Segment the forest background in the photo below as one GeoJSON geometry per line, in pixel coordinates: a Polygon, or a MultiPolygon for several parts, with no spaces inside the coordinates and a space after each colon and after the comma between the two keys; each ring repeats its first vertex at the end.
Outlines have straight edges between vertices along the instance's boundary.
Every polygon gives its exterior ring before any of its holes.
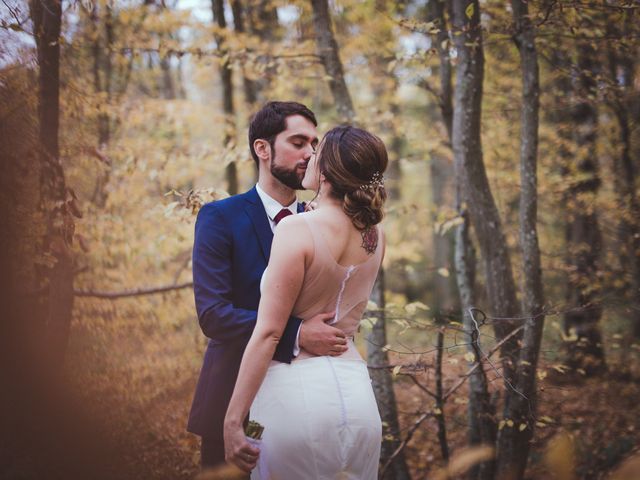
{"type": "Polygon", "coordinates": [[[194,218],[201,204],[249,189],[257,178],[246,140],[248,118],[268,99],[297,100],[310,106],[318,116],[320,133],[343,121],[359,124],[384,138],[392,160],[385,180],[390,197],[384,223],[389,243],[383,269],[357,342],[369,364],[385,429],[381,465],[381,478],[637,478],[639,470],[640,326],[640,147],[639,4],[632,1],[543,0],[539,2],[476,0],[384,1],[163,0],[114,1],[2,0],[0,7],[0,198],[3,316],[0,478],[191,478],[198,473],[198,439],[184,430],[205,343],[195,316],[190,267],[194,218]]]}

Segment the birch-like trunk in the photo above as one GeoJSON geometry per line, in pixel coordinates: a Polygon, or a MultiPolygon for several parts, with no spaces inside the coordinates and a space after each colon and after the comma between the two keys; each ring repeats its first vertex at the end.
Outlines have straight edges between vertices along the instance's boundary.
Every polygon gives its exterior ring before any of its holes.
{"type": "Polygon", "coordinates": [[[520,197],[520,243],[522,251],[523,275],[522,316],[526,317],[519,359],[516,369],[515,389],[506,389],[504,419],[513,420],[513,427],[506,424],[499,434],[497,453],[497,475],[499,479],[522,479],[526,468],[531,438],[535,427],[536,397],[536,372],[544,322],[543,309],[544,303],[541,265],[537,229],[537,163],[539,112],[539,72],[534,28],[529,18],[528,5],[525,0],[511,0],[516,32],[515,41],[520,53],[522,76],[522,104],[521,127],[520,164],[521,192],[520,197]]]}

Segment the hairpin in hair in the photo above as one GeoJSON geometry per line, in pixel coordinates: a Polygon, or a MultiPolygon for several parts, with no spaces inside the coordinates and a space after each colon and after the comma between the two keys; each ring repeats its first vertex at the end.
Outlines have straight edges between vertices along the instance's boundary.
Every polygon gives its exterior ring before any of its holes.
{"type": "Polygon", "coordinates": [[[376,171],[373,175],[370,181],[364,184],[359,186],[359,189],[364,190],[372,190],[375,188],[379,188],[384,187],[384,178],[380,172],[376,171]]]}

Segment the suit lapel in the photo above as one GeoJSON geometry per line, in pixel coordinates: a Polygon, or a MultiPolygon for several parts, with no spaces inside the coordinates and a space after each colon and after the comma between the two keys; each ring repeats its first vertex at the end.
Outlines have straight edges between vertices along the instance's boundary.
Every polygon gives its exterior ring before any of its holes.
{"type": "Polygon", "coordinates": [[[246,195],[245,210],[252,222],[254,230],[259,241],[264,257],[267,262],[269,258],[273,236],[266,212],[255,187],[248,191],[246,195]]]}

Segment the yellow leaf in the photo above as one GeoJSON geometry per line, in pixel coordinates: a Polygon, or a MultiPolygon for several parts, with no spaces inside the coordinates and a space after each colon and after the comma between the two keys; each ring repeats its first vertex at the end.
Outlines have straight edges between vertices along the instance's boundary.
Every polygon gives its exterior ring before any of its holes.
{"type": "Polygon", "coordinates": [[[471,3],[466,7],[465,12],[465,13],[468,19],[470,19],[473,17],[474,11],[474,5],[475,4],[471,3]]]}
{"type": "Polygon", "coordinates": [[[506,422],[503,420],[502,419],[499,423],[498,428],[498,430],[502,430],[504,427],[506,422]]]}
{"type": "Polygon", "coordinates": [[[436,407],[433,411],[434,415],[441,415],[442,413],[441,409],[437,408],[436,407]]]}
{"type": "Polygon", "coordinates": [[[399,373],[400,371],[402,366],[401,365],[397,365],[393,368],[392,373],[392,374],[395,378],[399,373]]]}
{"type": "Polygon", "coordinates": [[[421,302],[417,301],[418,302],[413,302],[408,304],[404,307],[407,312],[408,313],[413,315],[413,314],[417,313],[418,310],[429,310],[428,306],[421,302]]]}
{"type": "Polygon", "coordinates": [[[527,428],[527,424],[523,423],[521,423],[519,427],[519,431],[522,431],[526,429],[527,428]]]}
{"type": "Polygon", "coordinates": [[[467,352],[464,356],[465,360],[468,362],[474,362],[475,360],[475,354],[472,352],[467,352]]]}
{"type": "Polygon", "coordinates": [[[443,277],[448,278],[450,274],[448,269],[443,267],[444,268],[439,268],[437,272],[438,272],[439,275],[443,277]]]}
{"type": "Polygon", "coordinates": [[[507,420],[506,421],[507,426],[512,427],[514,426],[514,424],[513,420],[509,419],[507,420]]]}

